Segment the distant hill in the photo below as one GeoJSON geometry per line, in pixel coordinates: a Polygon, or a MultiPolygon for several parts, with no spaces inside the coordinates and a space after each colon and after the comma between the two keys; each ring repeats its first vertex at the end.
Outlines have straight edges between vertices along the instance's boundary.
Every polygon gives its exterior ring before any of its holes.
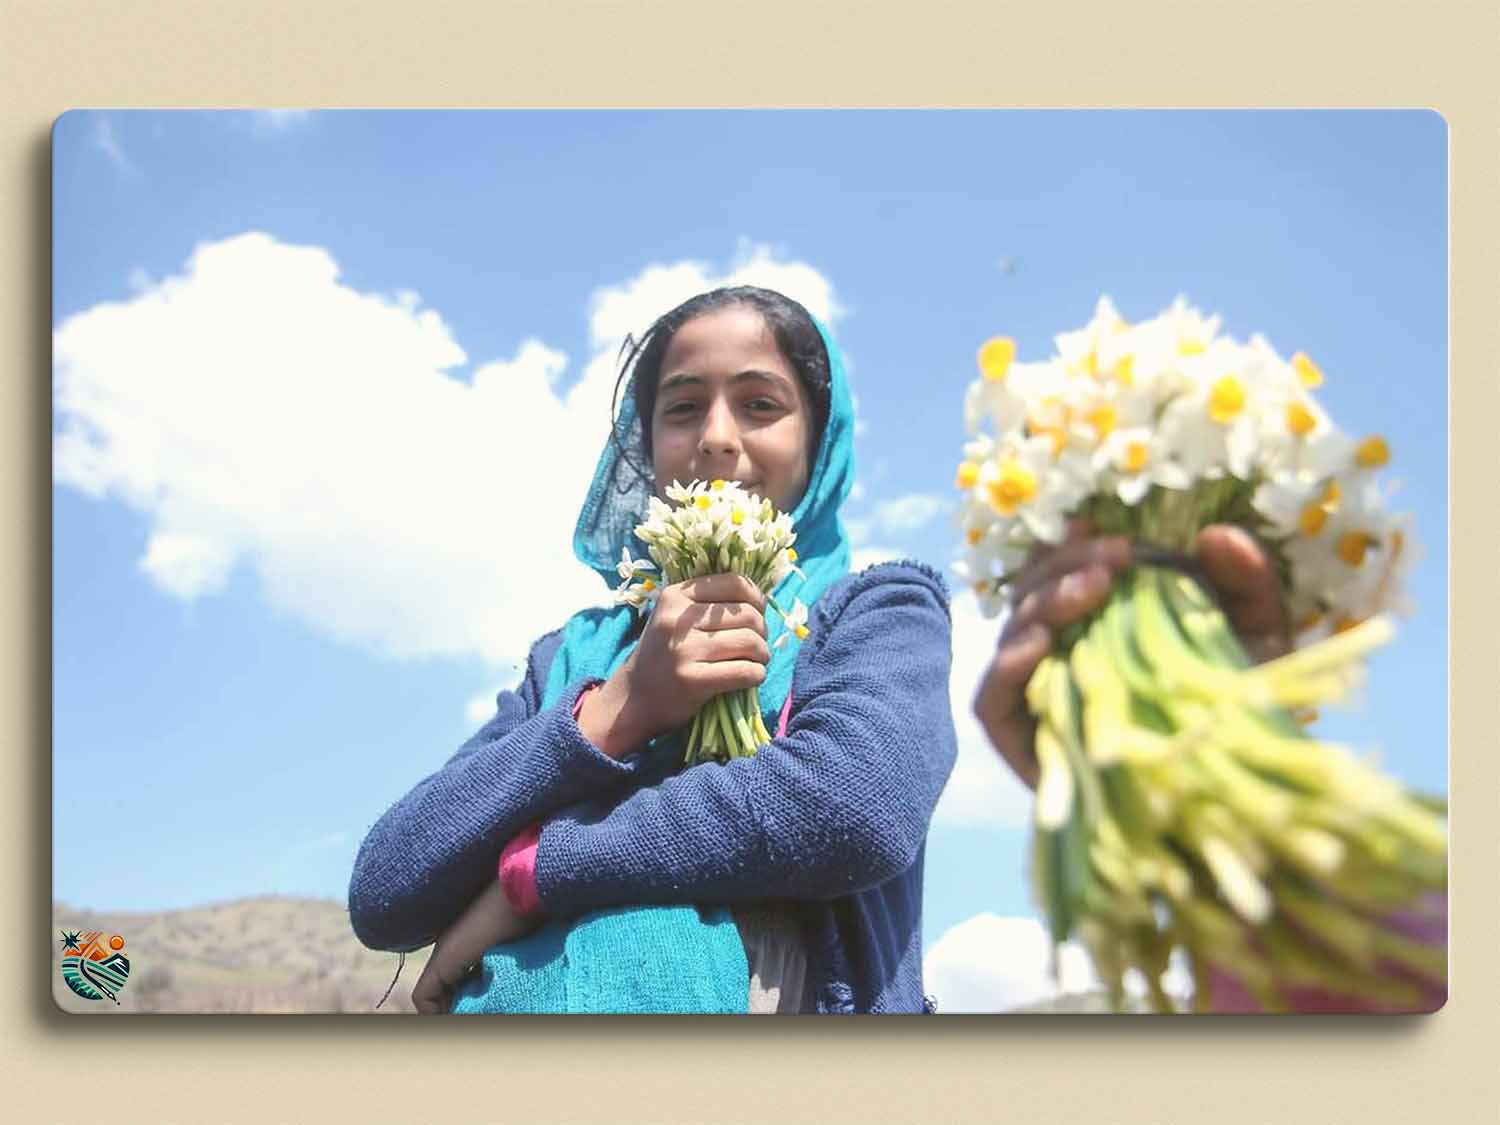
{"type": "Polygon", "coordinates": [[[62,1010],[87,1014],[118,1014],[134,1012],[347,1013],[414,1014],[409,995],[430,954],[430,948],[407,955],[397,983],[376,1013],[375,1009],[397,969],[399,954],[368,951],[353,934],[345,906],[337,900],[286,896],[262,896],[165,912],[99,911],[53,902],[52,992],[62,1010]],[[119,993],[119,1002],[86,1000],[71,992],[60,973],[62,930],[99,930],[124,937],[131,977],[119,993]]]}
{"type": "MultiPolygon", "coordinates": [[[[286,896],[261,896],[165,912],[96,911],[53,902],[52,993],[64,1011],[95,1015],[134,1013],[341,1013],[414,1014],[409,995],[430,954],[430,947],[408,955],[398,981],[377,1012],[375,1008],[397,971],[399,955],[368,950],[354,937],[344,905],[337,900],[286,896]],[[109,1000],[89,1001],[75,995],[62,980],[60,938],[63,930],[98,930],[123,936],[131,967],[129,981],[119,993],[119,1005],[109,1000]]],[[[1103,991],[1056,997],[1014,1010],[1034,1014],[1101,1013],[1110,1010],[1103,991]]]]}

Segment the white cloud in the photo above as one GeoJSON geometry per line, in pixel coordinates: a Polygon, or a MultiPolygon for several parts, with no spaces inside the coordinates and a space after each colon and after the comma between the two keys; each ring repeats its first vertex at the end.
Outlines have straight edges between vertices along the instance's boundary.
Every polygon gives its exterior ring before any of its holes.
{"type": "MultiPolygon", "coordinates": [[[[940,1013],[986,1013],[1007,1011],[1066,995],[1100,991],[1104,988],[1083,945],[1075,941],[1064,942],[1057,952],[1058,977],[1054,979],[1051,966],[1051,940],[1043,923],[1034,917],[1006,917],[987,912],[976,915],[948,929],[924,956],[924,987],[935,997],[940,1013]]],[[[1174,953],[1161,984],[1180,1010],[1186,1010],[1193,991],[1192,979],[1184,958],[1174,953]]],[[[1127,996],[1144,1005],[1146,982],[1137,971],[1127,971],[1124,983],[1127,996]]]]}
{"type": "MultiPolygon", "coordinates": [[[[932,494],[910,494],[878,502],[865,516],[845,517],[844,524],[852,545],[861,547],[877,535],[897,537],[916,530],[937,516],[952,509],[954,505],[948,498],[932,494]]],[[[851,502],[866,496],[863,487],[856,481],[850,497],[851,502]]]]}
{"type": "Polygon", "coordinates": [[[138,170],[126,155],[115,134],[111,120],[107,116],[99,115],[96,119],[94,138],[95,144],[120,170],[137,175],[138,170]]]}
{"type": "Polygon", "coordinates": [[[465,706],[465,715],[469,722],[477,726],[482,725],[496,713],[496,700],[494,694],[482,693],[469,699],[465,706]]]}
{"type": "Polygon", "coordinates": [[[1052,978],[1050,938],[1042,924],[1032,917],[1003,917],[993,913],[981,913],[953,926],[938,939],[924,957],[924,987],[935,998],[940,1013],[1002,1012],[1064,994],[1088,991],[1100,987],[1086,952],[1075,943],[1065,943],[1058,957],[1060,981],[1052,978]]]}
{"type": "Polygon", "coordinates": [[[308,123],[311,111],[304,109],[271,109],[253,111],[253,120],[256,132],[265,135],[281,134],[308,123]]]}
{"type": "Polygon", "coordinates": [[[952,597],[953,657],[950,692],[958,743],[956,764],[934,814],[936,823],[958,826],[1021,827],[1030,821],[1031,793],[1006,766],[973,713],[972,701],[980,679],[993,657],[1004,618],[984,619],[973,592],[961,586],[952,597]]]}
{"type": "Polygon", "coordinates": [[[854,549],[851,553],[850,569],[852,573],[857,573],[870,566],[883,562],[910,557],[908,553],[892,547],[876,546],[870,546],[854,549]]]}
{"type": "Polygon", "coordinates": [[[592,356],[564,395],[568,356],[532,338],[511,357],[481,365],[466,383],[454,372],[469,360],[442,317],[408,290],[392,296],[358,291],[340,282],[338,265],[324,248],[287,245],[259,232],[197,247],[180,273],[156,281],[136,273],[130,300],[102,303],[65,320],[54,333],[55,481],[97,498],[113,498],[146,515],[150,525],[140,569],[165,594],[188,601],[222,590],[236,566],[249,567],[272,609],[327,635],[392,657],[479,657],[495,670],[523,667],[529,641],[607,594],[597,576],[576,563],[570,550],[574,520],[605,437],[619,343],[680,299],[720,284],[747,282],[777,287],[829,319],[837,312],[830,283],[807,264],[775,260],[763,248],[743,247],[726,277],[697,262],[647,266],[637,277],[595,293],[589,325],[592,356]]]}
{"type": "Polygon", "coordinates": [[[915,530],[953,507],[952,502],[946,497],[933,494],[909,494],[876,504],[873,520],[886,532],[897,534],[915,530]]]}

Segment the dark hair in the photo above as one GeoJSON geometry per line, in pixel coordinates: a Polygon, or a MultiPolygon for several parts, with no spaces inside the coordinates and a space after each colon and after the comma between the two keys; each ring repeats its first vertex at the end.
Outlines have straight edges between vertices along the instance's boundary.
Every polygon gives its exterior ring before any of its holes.
{"type": "Polygon", "coordinates": [[[638,340],[627,335],[621,350],[623,360],[611,404],[611,438],[644,481],[653,481],[651,428],[661,367],[668,346],[680,327],[696,317],[730,307],[747,307],[759,313],[775,338],[779,349],[794,369],[812,405],[811,451],[816,452],[829,416],[831,396],[830,360],[821,332],[804,306],[776,291],[752,286],[724,287],[699,294],[659,317],[638,340]],[[635,464],[629,451],[634,443],[619,433],[617,402],[628,374],[639,426],[639,446],[648,464],[635,464]]]}

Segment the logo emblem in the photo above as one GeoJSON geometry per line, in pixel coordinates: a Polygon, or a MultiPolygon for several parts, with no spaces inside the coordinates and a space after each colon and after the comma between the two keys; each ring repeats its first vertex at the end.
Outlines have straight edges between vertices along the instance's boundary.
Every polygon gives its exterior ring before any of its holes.
{"type": "Polygon", "coordinates": [[[63,956],[61,966],[63,979],[74,993],[85,999],[98,1000],[107,997],[118,1004],[117,992],[124,986],[129,976],[130,962],[123,952],[125,941],[122,935],[114,934],[106,939],[102,931],[74,932],[62,931],[63,956]]]}

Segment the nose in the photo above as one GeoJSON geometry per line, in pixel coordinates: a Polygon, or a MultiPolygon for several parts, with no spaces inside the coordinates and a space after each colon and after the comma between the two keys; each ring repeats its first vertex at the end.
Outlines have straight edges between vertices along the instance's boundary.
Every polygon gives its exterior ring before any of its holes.
{"type": "Polygon", "coordinates": [[[702,452],[708,456],[723,454],[738,454],[740,447],[738,429],[730,406],[721,399],[714,399],[705,414],[699,442],[702,452]]]}

